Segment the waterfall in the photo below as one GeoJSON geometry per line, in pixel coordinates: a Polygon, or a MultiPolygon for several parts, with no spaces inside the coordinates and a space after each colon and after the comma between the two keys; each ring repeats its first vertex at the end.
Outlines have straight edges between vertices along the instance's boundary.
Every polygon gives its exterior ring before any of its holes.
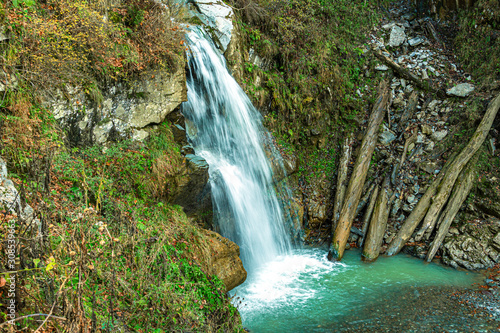
{"type": "Polygon", "coordinates": [[[260,113],[255,109],[244,92],[227,70],[224,59],[210,39],[202,29],[195,28],[186,34],[190,51],[188,64],[189,68],[187,76],[188,102],[183,103],[182,110],[185,117],[188,137],[197,155],[205,159],[209,165],[210,180],[215,223],[222,235],[229,238],[240,246],[242,260],[247,270],[251,270],[271,260],[277,256],[289,252],[291,248],[290,236],[286,233],[284,211],[273,185],[273,172],[266,154],[272,152],[264,149],[264,144],[269,134],[262,125],[260,113]]]}

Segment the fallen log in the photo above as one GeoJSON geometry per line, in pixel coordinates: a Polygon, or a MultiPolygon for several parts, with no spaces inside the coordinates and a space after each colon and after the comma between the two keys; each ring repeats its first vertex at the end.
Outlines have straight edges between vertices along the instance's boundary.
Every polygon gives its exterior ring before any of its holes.
{"type": "Polygon", "coordinates": [[[424,217],[429,207],[430,202],[443,178],[446,171],[452,161],[451,157],[445,165],[434,181],[429,187],[425,193],[421,198],[398,232],[395,238],[390,243],[386,252],[386,255],[391,256],[397,254],[403,247],[410,238],[420,222],[424,217]]]}
{"type": "Polygon", "coordinates": [[[351,155],[352,150],[351,146],[352,138],[349,134],[345,139],[344,143],[342,147],[342,154],[339,163],[339,169],[337,175],[337,187],[334,202],[334,208],[332,226],[332,236],[335,229],[340,216],[340,212],[344,201],[345,193],[347,186],[347,179],[348,167],[351,155]]]}
{"type": "Polygon", "coordinates": [[[355,216],[358,216],[359,214],[366,205],[367,204],[371,194],[376,185],[374,181],[373,183],[370,184],[368,189],[366,191],[362,191],[366,193],[361,197],[358,206],[356,210],[355,216]]]}
{"type": "Polygon", "coordinates": [[[380,50],[376,49],[372,49],[373,53],[377,58],[385,63],[395,71],[403,78],[414,82],[417,87],[423,90],[432,92],[438,95],[439,97],[443,98],[447,97],[445,91],[441,89],[436,89],[432,87],[428,81],[419,78],[408,70],[400,66],[391,59],[383,54],[380,50]]]}
{"type": "Polygon", "coordinates": [[[460,153],[454,161],[446,173],[440,186],[437,194],[434,198],[432,204],[426,214],[422,227],[417,234],[415,238],[416,241],[420,241],[423,237],[425,233],[430,234],[435,226],[438,216],[448,199],[454,184],[458,176],[464,167],[481,146],[490,130],[493,122],[500,107],[500,93],[495,99],[490,102],[486,112],[481,122],[467,145],[460,153]]]}
{"type": "Polygon", "coordinates": [[[459,176],[455,184],[454,189],[446,208],[441,215],[443,217],[440,222],[441,222],[436,236],[430,246],[426,259],[429,263],[433,259],[442,242],[447,234],[450,227],[461,206],[467,197],[473,185],[473,181],[475,177],[475,169],[476,159],[473,159],[468,163],[466,167],[459,176]]]}
{"type": "Polygon", "coordinates": [[[399,127],[403,132],[407,125],[408,121],[412,118],[418,104],[418,92],[414,90],[410,95],[408,104],[403,113],[400,119],[399,123],[399,127]]]}
{"type": "Polygon", "coordinates": [[[386,176],[384,183],[377,198],[374,211],[369,224],[368,232],[363,248],[362,257],[363,261],[373,261],[378,258],[386,229],[389,213],[388,196],[390,180],[389,176],[386,176]]]}
{"type": "Polygon", "coordinates": [[[362,224],[362,236],[358,238],[358,243],[357,241],[358,248],[362,246],[367,234],[370,219],[372,215],[378,195],[379,191],[379,186],[376,186],[374,190],[371,194],[369,204],[367,208],[363,217],[362,224]]]}
{"type": "Polygon", "coordinates": [[[439,46],[445,50],[446,50],[446,47],[444,43],[442,43],[433,25],[430,21],[427,21],[425,24],[425,28],[426,32],[431,35],[433,39],[437,42],[439,46]]]}
{"type": "MultiPolygon", "coordinates": [[[[479,148],[487,135],[495,118],[500,106],[500,93],[496,98],[491,101],[481,122],[468,144],[455,159],[450,158],[439,174],[436,180],[433,182],[403,225],[396,236],[390,244],[386,253],[389,256],[397,254],[409,239],[424,216],[429,213],[430,208],[434,206],[432,215],[437,215],[442,207],[444,197],[448,194],[456,179],[456,178],[470,158],[479,148]],[[438,192],[431,206],[431,199],[437,191],[438,192]]],[[[430,225],[424,228],[424,232],[428,229],[430,225]]]]}
{"type": "Polygon", "coordinates": [[[388,102],[390,93],[387,81],[382,81],[379,86],[378,93],[378,97],[369,120],[367,131],[363,140],[359,154],[356,160],[338,222],[334,232],[328,256],[329,260],[341,260],[346,246],[352,224],[361,195],[366,176],[378,137],[378,133],[385,113],[385,109],[388,102]]]}

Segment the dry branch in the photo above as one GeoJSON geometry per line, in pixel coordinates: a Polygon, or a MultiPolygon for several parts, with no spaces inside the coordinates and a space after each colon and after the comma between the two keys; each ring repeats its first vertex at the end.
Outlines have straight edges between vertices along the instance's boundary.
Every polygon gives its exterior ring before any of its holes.
{"type": "Polygon", "coordinates": [[[408,104],[403,113],[399,122],[399,127],[403,132],[406,127],[408,122],[412,117],[418,104],[418,95],[417,91],[413,91],[409,98],[409,100],[408,104]]]}
{"type": "Polygon", "coordinates": [[[346,194],[346,195],[337,226],[334,232],[329,254],[327,258],[331,259],[341,260],[346,246],[352,224],[354,218],[368,170],[378,136],[379,129],[384,116],[389,97],[388,82],[382,81],[379,86],[378,93],[378,97],[371,114],[367,131],[362,143],[359,155],[358,155],[346,194]]]}
{"type": "Polygon", "coordinates": [[[440,89],[436,89],[432,87],[428,81],[419,78],[408,70],[400,66],[391,59],[383,54],[380,50],[373,49],[373,53],[377,58],[385,63],[395,71],[399,73],[400,76],[406,79],[414,82],[416,86],[423,90],[429,91],[436,94],[442,98],[447,97],[444,91],[440,89]]]}

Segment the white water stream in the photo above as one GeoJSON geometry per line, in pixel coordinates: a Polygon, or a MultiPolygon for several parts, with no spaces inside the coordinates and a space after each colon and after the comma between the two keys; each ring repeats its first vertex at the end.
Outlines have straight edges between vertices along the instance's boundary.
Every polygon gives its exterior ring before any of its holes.
{"type": "Polygon", "coordinates": [[[191,51],[189,58],[189,69],[187,78],[188,94],[188,102],[183,103],[183,113],[187,119],[187,132],[197,155],[203,157],[209,165],[210,179],[215,222],[221,234],[237,243],[240,247],[243,263],[250,274],[258,267],[291,250],[290,236],[286,232],[284,217],[284,210],[273,186],[273,172],[264,149],[264,139],[269,135],[261,123],[261,115],[253,106],[244,92],[227,70],[224,58],[202,30],[195,28],[186,35],[191,51]]]}

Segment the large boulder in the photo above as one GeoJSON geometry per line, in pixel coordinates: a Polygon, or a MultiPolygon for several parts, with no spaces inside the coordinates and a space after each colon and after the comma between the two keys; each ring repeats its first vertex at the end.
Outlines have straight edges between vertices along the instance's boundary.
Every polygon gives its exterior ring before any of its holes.
{"type": "Polygon", "coordinates": [[[239,257],[240,251],[238,245],[226,238],[213,231],[202,229],[201,231],[208,245],[208,248],[204,248],[198,257],[203,259],[200,263],[205,272],[211,275],[215,275],[224,282],[226,288],[226,292],[241,284],[246,280],[247,274],[239,257]]]}

